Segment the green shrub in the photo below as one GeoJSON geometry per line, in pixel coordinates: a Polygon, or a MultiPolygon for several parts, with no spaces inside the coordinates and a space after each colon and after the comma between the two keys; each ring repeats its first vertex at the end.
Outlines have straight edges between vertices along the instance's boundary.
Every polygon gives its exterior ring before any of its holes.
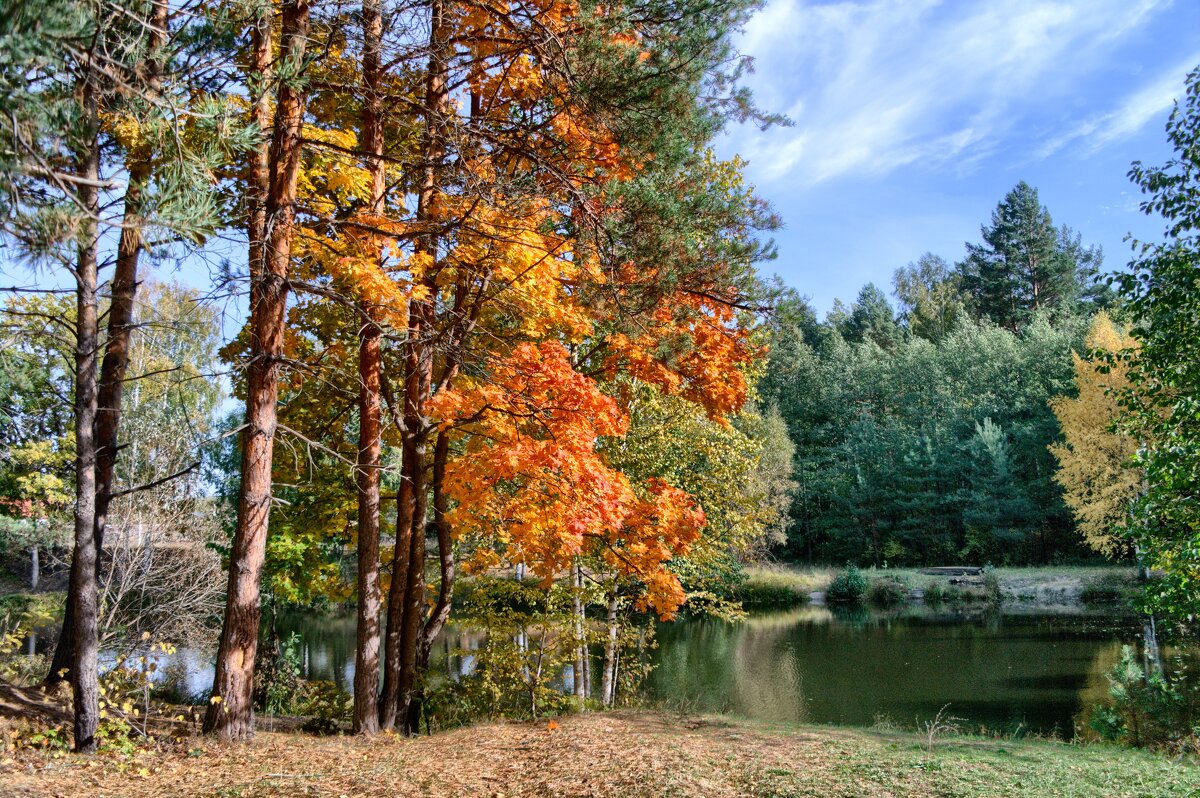
{"type": "Polygon", "coordinates": [[[852,564],[848,564],[845,570],[838,573],[834,578],[827,589],[826,598],[827,602],[838,604],[863,604],[868,588],[868,579],[852,564]]]}
{"type": "MultiPolygon", "coordinates": [[[[431,727],[447,728],[479,720],[506,717],[527,718],[558,714],[577,707],[575,698],[562,690],[561,673],[575,656],[571,588],[557,581],[548,590],[535,583],[479,576],[458,613],[458,622],[484,634],[479,647],[456,653],[473,657],[472,673],[456,679],[431,679],[426,687],[423,711],[431,727]]],[[[596,642],[595,628],[589,624],[584,629],[596,642]]]]}
{"type": "Polygon", "coordinates": [[[1085,584],[1080,595],[1080,601],[1086,604],[1114,604],[1130,598],[1135,594],[1136,590],[1127,577],[1119,574],[1110,574],[1085,584]]]}
{"type": "Polygon", "coordinates": [[[300,706],[301,714],[307,717],[301,729],[315,734],[330,735],[338,733],[344,724],[350,723],[352,708],[352,699],[349,693],[328,681],[314,681],[306,684],[304,698],[300,706]]]}
{"type": "Polygon", "coordinates": [[[994,567],[989,564],[983,568],[983,587],[986,599],[993,604],[1000,604],[1003,600],[1003,595],[1001,590],[1000,581],[994,567]]]}
{"type": "Polygon", "coordinates": [[[1109,682],[1109,704],[1094,708],[1088,725],[1104,739],[1138,747],[1166,748],[1172,750],[1194,750],[1200,742],[1200,732],[1195,715],[1197,704],[1194,690],[1181,683],[1173,683],[1159,674],[1146,675],[1132,646],[1123,646],[1121,660],[1106,676],[1109,682]]]}
{"type": "Polygon", "coordinates": [[[946,598],[946,594],[944,589],[940,583],[935,582],[928,585],[923,592],[924,601],[927,605],[936,607],[941,605],[946,598]]]}
{"type": "Polygon", "coordinates": [[[872,580],[869,590],[869,599],[872,604],[879,607],[893,607],[906,601],[908,591],[907,586],[895,578],[885,577],[872,580]]]}
{"type": "Polygon", "coordinates": [[[55,612],[61,612],[62,598],[61,594],[12,594],[0,597],[0,678],[19,685],[36,685],[45,675],[50,664],[43,654],[28,654],[23,646],[30,631],[40,627],[53,626],[56,620],[55,612]]]}
{"type": "Polygon", "coordinates": [[[254,673],[253,695],[256,708],[268,714],[279,715],[293,715],[302,714],[302,706],[305,699],[306,685],[300,674],[299,633],[292,632],[284,641],[272,636],[259,648],[258,659],[254,673]]]}

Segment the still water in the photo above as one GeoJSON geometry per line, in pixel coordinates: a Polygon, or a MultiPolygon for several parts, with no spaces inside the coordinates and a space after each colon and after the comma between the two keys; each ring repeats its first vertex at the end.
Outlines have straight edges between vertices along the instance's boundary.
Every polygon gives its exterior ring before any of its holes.
{"type": "Polygon", "coordinates": [[[817,606],[787,612],[754,616],[738,624],[696,620],[660,626],[656,668],[648,684],[651,698],[695,711],[730,713],[767,721],[869,725],[883,720],[911,728],[935,716],[942,708],[965,729],[1049,733],[1071,738],[1087,711],[1105,699],[1109,687],[1104,675],[1120,658],[1122,645],[1140,643],[1142,627],[1138,618],[1075,612],[932,612],[921,607],[891,614],[841,613],[817,606]]]}
{"type": "MultiPolygon", "coordinates": [[[[653,670],[646,689],[648,699],[669,707],[698,712],[729,713],[765,721],[866,725],[886,720],[901,726],[916,727],[945,707],[964,730],[1053,733],[1069,739],[1086,720],[1086,713],[1107,696],[1105,673],[1119,660],[1122,644],[1140,644],[1142,627],[1138,617],[1081,611],[1077,609],[937,612],[918,606],[891,613],[840,613],[820,606],[752,616],[738,623],[691,619],[658,625],[653,670]]],[[[353,614],[327,616],[281,615],[277,627],[282,638],[295,631],[299,636],[298,653],[305,678],[331,681],[348,690],[353,682],[355,633],[353,614]]],[[[435,648],[432,666],[452,676],[469,673],[482,636],[469,630],[448,628],[435,648]]],[[[184,650],[171,666],[195,692],[211,685],[211,654],[184,650]]],[[[563,686],[570,689],[570,670],[563,674],[563,686]]]]}

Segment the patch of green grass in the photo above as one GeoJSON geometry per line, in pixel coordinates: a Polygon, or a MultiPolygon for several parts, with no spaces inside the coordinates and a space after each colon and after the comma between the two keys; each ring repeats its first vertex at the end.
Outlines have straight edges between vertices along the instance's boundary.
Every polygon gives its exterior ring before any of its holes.
{"type": "Polygon", "coordinates": [[[839,569],[834,567],[826,566],[747,566],[746,571],[747,575],[752,579],[774,580],[783,581],[793,587],[796,591],[808,593],[825,590],[839,569]]]}
{"type": "Polygon", "coordinates": [[[954,796],[958,798],[1040,798],[1047,795],[1062,798],[1200,798],[1200,770],[1194,762],[1172,760],[1162,755],[1099,744],[1077,745],[1039,741],[992,740],[968,737],[943,738],[930,751],[915,734],[837,730],[830,733],[810,759],[789,774],[768,766],[752,768],[743,781],[744,794],[758,798],[773,798],[828,795],[879,796],[954,796]]]}

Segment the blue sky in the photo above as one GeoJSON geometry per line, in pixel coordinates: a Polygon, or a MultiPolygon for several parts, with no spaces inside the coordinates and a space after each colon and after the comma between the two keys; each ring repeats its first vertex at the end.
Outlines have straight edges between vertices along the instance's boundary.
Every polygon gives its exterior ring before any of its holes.
{"type": "Polygon", "coordinates": [[[812,299],[819,312],[827,312],[836,297],[851,301],[865,282],[873,281],[890,294],[892,272],[930,251],[956,262],[1004,194],[1022,179],[1034,185],[1058,224],[1066,223],[1104,250],[1107,269],[1121,268],[1130,258],[1125,234],[1157,239],[1163,225],[1138,212],[1139,191],[1125,177],[1133,160],[1159,164],[1171,155],[1162,129],[1189,70],[1200,63],[1200,0],[1064,0],[1055,3],[1030,0],[864,0],[860,2],[769,1],[739,37],[740,50],[755,59],[755,72],[746,79],[761,108],[787,114],[796,124],[762,132],[751,124],[731,128],[719,142],[718,153],[748,158],[748,178],[783,216],[786,227],[776,235],[780,258],[762,267],[812,299]]]}

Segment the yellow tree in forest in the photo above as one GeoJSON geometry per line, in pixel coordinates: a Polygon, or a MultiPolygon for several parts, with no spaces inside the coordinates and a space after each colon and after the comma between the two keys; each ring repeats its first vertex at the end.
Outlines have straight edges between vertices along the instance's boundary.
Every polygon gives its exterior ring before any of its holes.
{"type": "Polygon", "coordinates": [[[1055,479],[1063,487],[1065,501],[1072,510],[1084,539],[1091,548],[1112,558],[1128,553],[1128,544],[1117,531],[1126,521],[1130,506],[1140,490],[1142,474],[1129,464],[1137,449],[1137,440],[1112,428],[1120,414],[1119,395],[1129,387],[1126,361],[1105,357],[1103,353],[1116,353],[1137,347],[1134,339],[1117,328],[1103,311],[1093,319],[1086,341],[1091,358],[1073,355],[1077,397],[1058,397],[1050,402],[1063,432],[1064,441],[1049,448],[1060,464],[1055,479]]]}

